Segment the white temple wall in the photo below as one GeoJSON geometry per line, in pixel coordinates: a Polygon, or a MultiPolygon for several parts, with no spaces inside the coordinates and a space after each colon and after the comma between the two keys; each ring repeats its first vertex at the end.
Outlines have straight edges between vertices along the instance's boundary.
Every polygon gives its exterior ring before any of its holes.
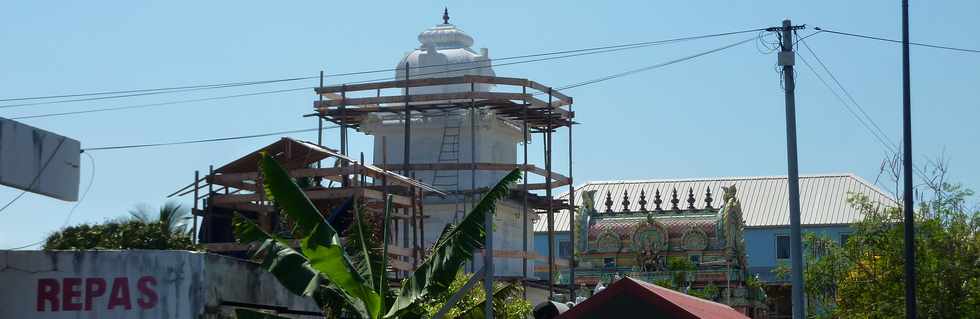
{"type": "MultiPolygon", "coordinates": [[[[495,251],[523,251],[522,240],[526,238],[528,242],[528,251],[533,253],[534,249],[532,244],[533,236],[533,219],[535,214],[529,210],[528,217],[528,225],[526,237],[521,236],[523,231],[521,213],[522,209],[520,203],[509,201],[501,201],[497,207],[497,212],[494,216],[494,225],[493,234],[495,251]]],[[[456,206],[452,204],[426,204],[424,214],[429,217],[424,220],[425,235],[424,237],[425,247],[429,248],[438,238],[447,223],[453,223],[453,212],[456,206]]],[[[495,257],[495,276],[517,277],[521,276],[523,271],[521,265],[522,260],[518,258],[512,258],[495,257]]],[[[533,275],[534,260],[528,260],[528,275],[533,275]]],[[[482,254],[475,256],[477,269],[482,266],[482,254]]]]}

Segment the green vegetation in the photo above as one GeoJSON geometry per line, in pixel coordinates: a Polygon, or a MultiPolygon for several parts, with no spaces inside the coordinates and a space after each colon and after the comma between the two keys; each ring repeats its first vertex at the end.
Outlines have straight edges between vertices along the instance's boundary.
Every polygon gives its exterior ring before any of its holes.
{"type": "MultiPolygon", "coordinates": [[[[840,245],[831,239],[812,234],[805,234],[805,285],[810,315],[817,318],[851,317],[856,318],[904,318],[904,228],[901,208],[880,206],[861,195],[853,195],[850,202],[865,214],[865,219],[853,226],[855,231],[844,244],[840,245]]],[[[916,290],[919,315],[925,318],[980,318],[980,211],[966,208],[965,202],[974,192],[949,183],[939,183],[932,187],[935,192],[933,199],[922,202],[916,211],[916,290]]]]}
{"type": "MultiPolygon", "coordinates": [[[[268,234],[251,221],[243,218],[236,218],[236,234],[241,242],[263,242],[255,257],[262,261],[262,267],[274,275],[284,287],[296,294],[312,297],[324,310],[326,317],[357,315],[362,318],[420,318],[429,311],[423,306],[427,302],[453,292],[452,287],[464,263],[472,258],[476,250],[482,248],[486,233],[483,223],[485,215],[495,213],[496,201],[508,195],[510,186],[520,179],[520,171],[512,171],[487,193],[481,200],[455,227],[447,226],[433,247],[429,256],[402,282],[401,289],[393,295],[389,294],[387,279],[387,236],[382,236],[379,248],[377,241],[371,239],[369,223],[360,208],[355,204],[353,232],[348,238],[347,246],[342,246],[338,233],[323,217],[297,184],[275,160],[263,153],[260,163],[267,195],[293,223],[292,238],[301,238],[299,250],[292,248],[284,239],[268,234]]],[[[264,316],[253,311],[239,310],[240,317],[264,316]]],[[[389,198],[382,221],[386,221],[391,210],[389,198]]],[[[514,288],[503,287],[501,297],[510,295],[514,288]]],[[[388,234],[385,222],[381,234],[388,234]]]]}
{"type": "MultiPolygon", "coordinates": [[[[493,301],[495,318],[520,319],[526,318],[532,312],[532,305],[522,298],[522,288],[518,285],[495,283],[493,301]]],[[[483,318],[483,310],[485,303],[485,293],[483,289],[477,288],[468,291],[446,314],[445,318],[483,318]]],[[[452,294],[462,288],[472,275],[460,272],[445,292],[428,298],[421,303],[424,318],[431,318],[439,311],[448,300],[452,294]]]]}
{"type": "Polygon", "coordinates": [[[170,202],[161,207],[156,218],[151,218],[144,205],[130,212],[133,217],[109,221],[99,224],[82,224],[65,228],[52,234],[47,238],[43,247],[46,250],[122,249],[182,250],[194,250],[198,248],[192,243],[190,231],[187,227],[186,220],[189,213],[178,204],[170,202]]]}

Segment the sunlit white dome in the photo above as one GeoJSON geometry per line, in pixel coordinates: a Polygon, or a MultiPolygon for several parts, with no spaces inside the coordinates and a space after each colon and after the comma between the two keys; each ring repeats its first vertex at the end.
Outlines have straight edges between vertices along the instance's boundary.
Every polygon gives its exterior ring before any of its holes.
{"type": "MultiPolygon", "coordinates": [[[[443,13],[443,23],[430,28],[419,34],[418,39],[421,44],[419,48],[407,53],[401,60],[396,68],[396,79],[405,79],[406,62],[410,69],[409,75],[410,79],[449,77],[469,75],[495,76],[491,61],[488,56],[488,51],[485,47],[478,53],[471,48],[474,42],[473,38],[449,22],[448,9],[443,13]]],[[[412,88],[410,93],[416,94],[447,93],[469,91],[470,85],[443,85],[426,87],[412,88]]],[[[475,90],[480,91],[488,91],[494,86],[485,84],[477,84],[475,90]]]]}

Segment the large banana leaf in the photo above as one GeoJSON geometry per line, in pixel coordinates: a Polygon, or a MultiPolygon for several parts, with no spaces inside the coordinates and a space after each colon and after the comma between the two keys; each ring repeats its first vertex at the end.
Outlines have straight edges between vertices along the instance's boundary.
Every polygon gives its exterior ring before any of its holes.
{"type": "Polygon", "coordinates": [[[320,285],[322,279],[318,271],[313,268],[306,257],[292,248],[284,241],[265,232],[257,225],[249,219],[235,215],[235,231],[240,241],[245,243],[254,242],[262,242],[262,246],[257,250],[256,255],[264,255],[261,267],[275,276],[286,289],[298,295],[311,296],[320,285]]]}
{"type": "Polygon", "coordinates": [[[281,166],[270,156],[263,152],[260,161],[264,188],[267,199],[274,201],[290,219],[294,221],[296,229],[303,236],[307,236],[312,233],[313,229],[319,225],[326,224],[321,231],[324,232],[323,236],[330,239],[330,243],[340,245],[339,238],[336,231],[326,222],[319,211],[302,190],[281,166]]]}
{"type": "Polygon", "coordinates": [[[384,205],[384,210],[382,234],[382,251],[381,256],[382,274],[376,278],[378,282],[376,290],[381,296],[381,304],[380,308],[384,312],[388,304],[386,299],[388,295],[387,268],[389,258],[388,254],[389,234],[389,229],[391,214],[393,210],[393,195],[389,194],[385,199],[384,205]]]}
{"type": "Polygon", "coordinates": [[[323,280],[323,275],[311,266],[306,256],[291,247],[287,241],[274,235],[267,233],[251,220],[235,213],[233,226],[236,236],[239,241],[244,243],[259,242],[263,243],[254,255],[262,258],[261,266],[275,276],[285,288],[298,295],[312,296],[321,307],[327,306],[336,307],[336,300],[344,300],[343,303],[348,304],[349,295],[331,283],[323,280]]]}
{"type": "Polygon", "coordinates": [[[348,247],[353,246],[348,251],[355,251],[352,259],[361,276],[370,282],[375,291],[381,292],[379,279],[384,276],[385,260],[381,254],[382,248],[380,243],[373,241],[372,234],[376,230],[368,226],[372,226],[365,218],[364,212],[359,205],[354,210],[354,231],[352,235],[348,237],[347,242],[348,247]]]}
{"type": "MultiPolygon", "coordinates": [[[[343,292],[353,308],[361,312],[365,318],[378,318],[382,310],[380,306],[380,296],[375,292],[371,281],[364,278],[355,269],[341,246],[338,234],[326,221],[306,195],[282,167],[267,154],[263,153],[260,162],[265,190],[268,198],[274,201],[296,224],[296,231],[305,236],[302,242],[300,256],[322,277],[338,290],[343,292]]],[[[286,246],[283,250],[293,252],[285,254],[296,264],[301,264],[297,258],[291,256],[296,252],[286,246]]],[[[257,234],[253,230],[247,234],[257,234]]],[[[267,235],[259,229],[259,233],[267,235]]]]}
{"type": "MultiPolygon", "coordinates": [[[[492,298],[494,313],[501,317],[506,311],[505,306],[509,298],[513,298],[519,296],[522,290],[517,284],[509,284],[494,292],[492,298]]],[[[458,319],[485,319],[484,307],[487,299],[485,298],[483,301],[468,308],[459,315],[454,318],[458,319]]]]}
{"type": "Polygon", "coordinates": [[[482,248],[487,231],[484,226],[484,217],[495,212],[496,202],[509,194],[511,186],[521,178],[520,170],[515,169],[498,182],[460,222],[456,227],[447,231],[433,247],[431,255],[424,261],[418,265],[417,269],[406,279],[395,301],[385,316],[387,318],[396,317],[414,310],[419,301],[430,295],[445,292],[454,279],[456,274],[465,262],[473,257],[475,250],[482,248]]]}
{"type": "Polygon", "coordinates": [[[310,266],[317,270],[332,284],[339,288],[352,298],[348,298],[353,308],[359,311],[364,311],[363,315],[368,318],[378,318],[380,314],[380,296],[372,289],[370,281],[366,281],[354,267],[340,245],[330,244],[327,238],[329,231],[323,231],[330,226],[325,223],[314,228],[313,233],[302,241],[302,252],[309,260],[310,266]]]}

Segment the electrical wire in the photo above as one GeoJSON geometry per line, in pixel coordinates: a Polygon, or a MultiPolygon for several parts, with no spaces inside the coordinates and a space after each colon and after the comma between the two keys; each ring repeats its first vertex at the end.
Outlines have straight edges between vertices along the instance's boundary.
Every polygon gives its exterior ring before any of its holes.
{"type": "MultiPolygon", "coordinates": [[[[881,41],[896,43],[903,43],[899,40],[890,39],[879,37],[858,34],[838,31],[830,30],[824,28],[816,27],[815,30],[821,31],[829,33],[848,36],[881,41]]],[[[980,53],[980,50],[972,49],[958,48],[954,47],[930,44],[922,43],[911,42],[908,44],[919,46],[932,48],[949,50],[961,52],[974,53],[980,53]]]]}
{"type": "Polygon", "coordinates": [[[248,82],[244,82],[245,84],[222,85],[206,86],[191,88],[171,90],[157,91],[119,95],[106,96],[90,97],[76,99],[53,101],[27,103],[0,105],[0,108],[8,108],[26,106],[46,105],[90,101],[114,99],[144,96],[162,94],[176,93],[196,91],[211,89],[222,88],[245,86],[249,85],[266,84],[309,79],[311,78],[293,78],[295,79],[279,80],[275,80],[248,82]]]}
{"type": "MultiPolygon", "coordinates": [[[[95,177],[95,161],[91,154],[83,152],[89,159],[91,164],[90,176],[86,187],[78,201],[75,202],[67,215],[65,220],[61,228],[63,229],[69,225],[71,218],[76,210],[86,198],[93,185],[95,177]]],[[[46,238],[41,240],[20,246],[4,249],[7,250],[18,250],[42,244],[46,242],[46,238]]]]}
{"type": "Polygon", "coordinates": [[[115,107],[99,108],[75,111],[19,116],[10,118],[15,120],[20,119],[42,118],[81,114],[94,113],[111,111],[135,109],[180,104],[228,99],[243,97],[290,92],[305,90],[312,90],[314,87],[303,87],[299,88],[295,88],[248,93],[195,99],[189,99],[155,103],[131,105],[115,107]]]}
{"type": "Polygon", "coordinates": [[[720,47],[695,54],[672,60],[648,66],[606,76],[567,85],[556,88],[559,90],[566,90],[597,83],[630,75],[667,66],[685,61],[734,47],[757,39],[754,36],[753,37],[720,47]]]}
{"type": "MultiPolygon", "coordinates": [[[[244,86],[314,79],[320,76],[307,76],[272,80],[210,84],[144,89],[99,92],[72,94],[26,97],[0,99],[0,102],[6,102],[32,100],[41,100],[70,97],[84,97],[77,99],[0,105],[0,108],[88,101],[131,97],[182,92],[244,86]]],[[[570,55],[556,58],[564,58],[574,56],[587,55],[573,53],[584,53],[594,51],[603,51],[588,54],[595,54],[644,47],[654,45],[731,35],[758,31],[763,29],[751,29],[746,30],[685,37],[662,40],[650,41],[577,49],[547,52],[514,56],[495,59],[493,61],[501,61],[559,55],[570,55]]],[[[402,68],[390,68],[325,75],[323,77],[334,77],[358,75],[395,71],[402,68]]],[[[464,64],[484,63],[488,61],[464,61],[433,65],[410,67],[409,70],[464,64]]],[[[457,72],[461,70],[451,70],[439,72],[421,74],[417,76],[450,72],[457,72]]],[[[550,60],[549,58],[520,62],[523,63],[550,60]]],[[[492,66],[488,65],[475,68],[486,68],[492,66]]],[[[517,63],[509,63],[504,65],[519,64],[517,63]]],[[[365,82],[378,81],[376,80],[369,80],[365,82]]]]}
{"type": "MultiPolygon", "coordinates": [[[[901,151],[891,140],[888,136],[863,109],[860,105],[849,93],[826,66],[809,46],[805,41],[801,41],[811,54],[823,67],[829,76],[833,79],[840,89],[861,112],[874,127],[874,129],[868,124],[855,112],[838,92],[834,89],[829,84],[804,57],[797,52],[796,54],[828,90],[830,90],[841,103],[849,112],[868,132],[872,134],[879,143],[884,146],[887,152],[893,155],[902,153],[901,151]]],[[[914,172],[918,174],[920,178],[928,179],[924,172],[918,166],[913,165],[914,172]]]]}
{"type": "Polygon", "coordinates": [[[43,174],[43,173],[57,154],[67,138],[62,136],[58,144],[49,156],[33,179],[31,183],[19,194],[7,203],[4,206],[0,207],[0,213],[1,213],[26,194],[28,189],[32,189],[43,174]]]}
{"type": "MultiPolygon", "coordinates": [[[[166,87],[162,88],[140,89],[100,92],[96,92],[72,94],[27,97],[10,98],[0,99],[0,102],[4,102],[30,100],[37,100],[72,97],[82,97],[104,95],[139,93],[161,91],[171,91],[189,89],[196,89],[219,88],[239,86],[285,82],[318,78],[318,76],[312,76],[308,77],[299,77],[271,80],[258,81],[236,82],[197,85],[166,87]]],[[[4,105],[7,106],[14,106],[12,105],[4,105]]]]}
{"type": "MultiPolygon", "coordinates": [[[[320,128],[313,128],[311,129],[307,129],[283,131],[256,134],[250,135],[227,137],[172,142],[138,144],[114,146],[95,147],[83,149],[84,152],[93,151],[127,149],[157,147],[192,144],[224,141],[255,138],[279,135],[300,133],[317,131],[320,128]]],[[[339,126],[331,126],[327,127],[323,127],[323,129],[332,129],[339,128],[339,126]]]]}
{"type": "MultiPolygon", "coordinates": [[[[552,55],[560,55],[560,56],[499,64],[478,66],[470,68],[448,70],[418,74],[410,74],[410,77],[419,77],[423,76],[456,72],[483,68],[496,67],[559,59],[573,57],[641,48],[657,45],[716,37],[761,31],[766,29],[764,28],[753,29],[704,35],[683,37],[661,40],[641,42],[626,44],[561,51],[543,54],[536,54],[505,58],[497,59],[493,61],[501,61],[519,58],[525,58],[552,55]]],[[[397,80],[397,77],[386,77],[347,83],[352,84],[391,80],[397,80]]],[[[488,61],[471,61],[461,63],[483,63],[488,61]]],[[[390,69],[390,71],[400,70],[405,68],[390,69]]],[[[414,69],[410,65],[409,70],[414,69]]]]}
{"type": "Polygon", "coordinates": [[[886,149],[889,153],[895,153],[896,151],[893,145],[888,142],[873,129],[846,101],[816,70],[807,60],[805,57],[797,52],[796,54],[813,73],[817,79],[827,87],[840,102],[843,107],[886,149]]]}
{"type": "MultiPolygon", "coordinates": [[[[83,151],[94,151],[154,147],[202,143],[242,139],[262,137],[277,135],[307,132],[315,131],[319,128],[308,129],[274,132],[240,136],[207,139],[173,142],[140,144],[114,146],[96,147],[83,149],[83,151]]],[[[561,87],[561,90],[579,87],[617,78],[670,65],[685,61],[740,45],[756,39],[753,37],[748,39],[736,42],[731,44],[692,55],[657,64],[645,67],[598,78],[561,87]]],[[[337,128],[340,126],[330,126],[323,129],[330,129],[337,128]]]]}
{"type": "MultiPolygon", "coordinates": [[[[582,56],[587,55],[607,53],[646,47],[676,42],[686,41],[759,31],[757,29],[740,31],[660,40],[643,42],[621,45],[608,46],[574,50],[569,50],[550,53],[533,54],[507,58],[496,59],[496,61],[520,58],[562,54],[562,55],[490,65],[482,65],[469,68],[447,70],[410,75],[416,77],[441,74],[493,67],[499,67],[582,56]]],[[[65,112],[51,113],[12,117],[12,119],[23,119],[40,118],[92,113],[121,110],[134,109],[177,104],[216,100],[249,96],[278,93],[310,89],[307,87],[224,96],[144,104],[116,107],[99,108],[86,110],[65,112]]],[[[383,78],[352,82],[348,84],[364,83],[397,79],[394,77],[383,78]]],[[[484,63],[488,61],[470,61],[445,64],[462,64],[484,63]]],[[[392,71],[396,69],[387,69],[383,71],[392,71]]],[[[417,68],[432,67],[430,65],[417,68]]]]}
{"type": "Polygon", "coordinates": [[[809,45],[805,40],[805,38],[801,38],[800,41],[803,45],[811,54],[822,68],[829,76],[834,83],[839,87],[844,94],[851,102],[878,133],[881,134],[888,144],[894,146],[894,142],[890,140],[881,128],[848,91],[809,45]]]}
{"type": "Polygon", "coordinates": [[[84,201],[91,188],[93,184],[95,179],[96,169],[95,159],[90,153],[86,152],[81,152],[89,158],[91,166],[89,181],[88,182],[84,192],[83,192],[81,197],[71,209],[68,214],[62,227],[66,227],[69,223],[74,213],[83,200],[84,201]]]}

